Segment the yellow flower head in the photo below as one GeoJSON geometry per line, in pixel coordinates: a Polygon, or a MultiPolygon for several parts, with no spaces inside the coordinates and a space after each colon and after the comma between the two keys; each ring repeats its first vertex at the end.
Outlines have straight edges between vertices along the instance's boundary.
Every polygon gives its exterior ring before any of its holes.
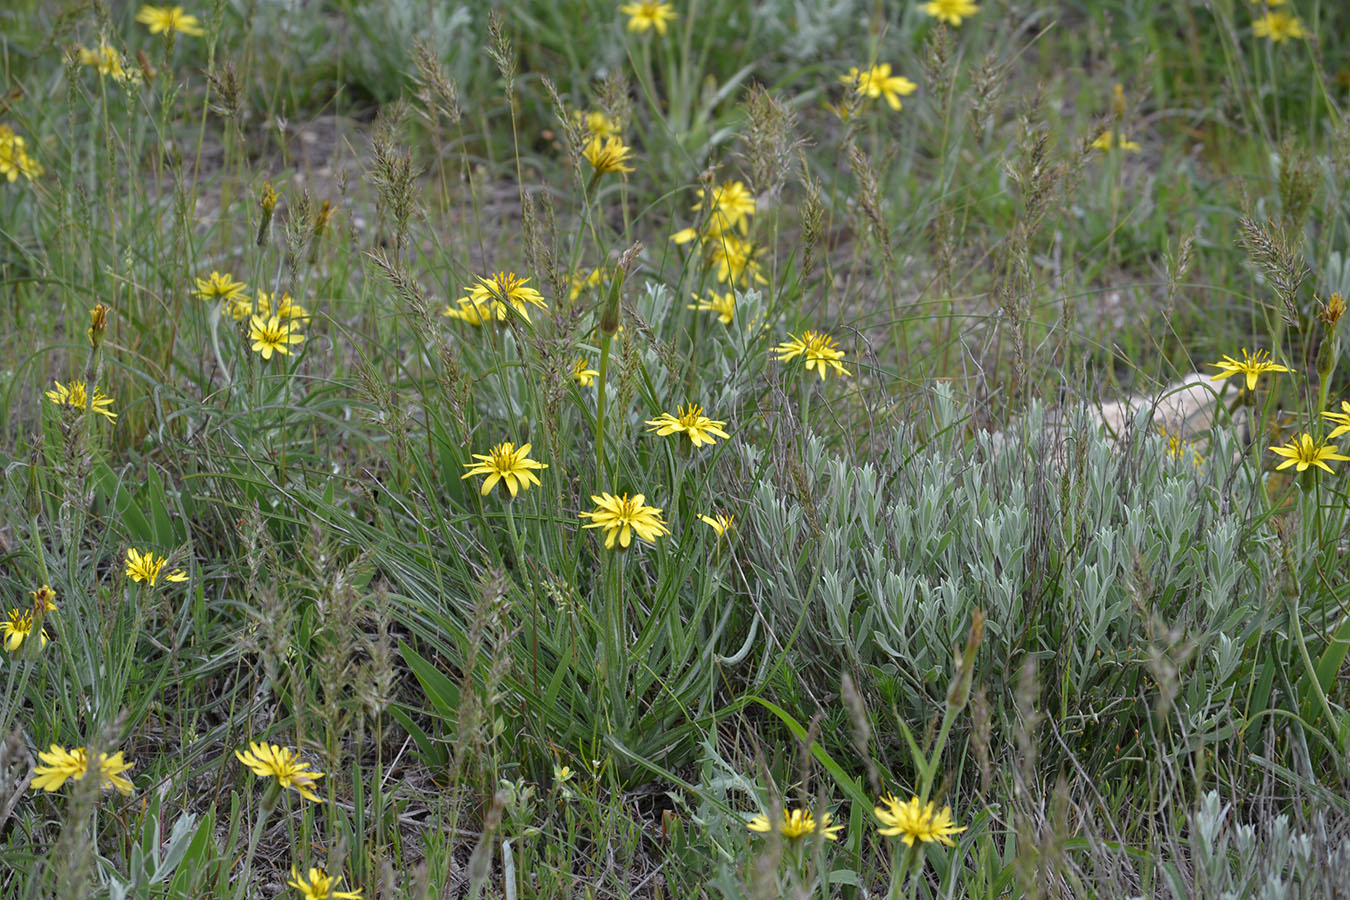
{"type": "Polygon", "coordinates": [[[34,610],[39,610],[45,612],[55,611],[57,608],[55,603],[56,597],[56,592],[48,585],[44,584],[38,590],[30,592],[30,596],[34,610]]]}
{"type": "Polygon", "coordinates": [[[1347,311],[1346,301],[1340,292],[1334,292],[1326,302],[1319,301],[1318,317],[1328,329],[1334,329],[1347,311]]]}
{"type": "Polygon", "coordinates": [[[924,843],[935,842],[950,846],[955,845],[950,836],[965,831],[966,827],[956,827],[953,822],[949,805],[936,812],[934,803],[921,804],[916,796],[906,803],[901,803],[896,797],[889,795],[879,801],[882,805],[874,808],[874,814],[884,827],[879,829],[880,834],[888,836],[899,836],[906,845],[913,846],[916,840],[924,843]]]}
{"type": "Polygon", "coordinates": [[[114,399],[104,394],[96,387],[92,398],[88,397],[85,381],[73,381],[68,388],[59,382],[54,382],[54,388],[45,392],[45,396],[53,403],[59,406],[67,406],[82,410],[88,409],[114,422],[118,415],[107,408],[114,403],[114,399]]]}
{"type": "Polygon", "coordinates": [[[128,71],[125,67],[121,54],[106,42],[101,42],[99,46],[93,49],[76,45],[75,52],[81,65],[93,67],[100,76],[110,76],[119,82],[140,81],[139,73],[135,70],[128,71]]]}
{"type": "Polygon", "coordinates": [[[321,869],[311,867],[306,876],[300,874],[298,870],[293,866],[288,884],[297,889],[305,900],[362,900],[361,890],[345,891],[337,890],[343,877],[330,877],[321,869]]]}
{"type": "MultiPolygon", "coordinates": [[[[30,608],[25,610],[13,609],[9,611],[7,621],[0,622],[0,635],[3,639],[5,649],[10,652],[17,651],[22,645],[25,640],[32,636],[35,629],[34,618],[34,609],[30,608]]],[[[49,639],[45,629],[37,629],[40,648],[45,646],[49,639]]]]}
{"type": "Polygon", "coordinates": [[[634,532],[642,541],[653,542],[659,537],[670,533],[666,523],[661,516],[662,509],[646,506],[644,494],[637,494],[630,498],[626,493],[620,497],[605,493],[591,496],[591,500],[596,506],[595,510],[579,513],[580,517],[592,520],[582,528],[603,528],[606,534],[605,549],[612,549],[617,538],[621,548],[626,549],[630,546],[634,532]]]}
{"type": "Polygon", "coordinates": [[[584,131],[587,136],[605,138],[619,134],[621,128],[620,123],[602,111],[595,111],[583,112],[575,109],[572,114],[572,120],[575,125],[584,131]]]}
{"type": "Polygon", "coordinates": [[[1171,431],[1164,427],[1159,427],[1160,436],[1166,441],[1165,451],[1169,459],[1180,461],[1184,458],[1188,450],[1191,454],[1194,465],[1198,468],[1204,463],[1204,457],[1196,448],[1194,443],[1183,444],[1181,434],[1171,431]]]}
{"type": "Polygon", "coordinates": [[[192,15],[185,14],[181,6],[166,7],[150,5],[141,6],[136,16],[136,21],[147,25],[151,34],[178,32],[190,36],[202,36],[204,32],[198,19],[192,15]]]}
{"type": "Polygon", "coordinates": [[[579,273],[573,274],[570,279],[569,300],[576,300],[584,290],[598,287],[612,276],[612,270],[607,266],[598,266],[588,274],[583,276],[579,273]]]}
{"type": "Polygon", "coordinates": [[[972,0],[932,0],[923,5],[924,12],[931,17],[958,27],[962,24],[964,18],[970,18],[978,12],[977,3],[972,0]]]}
{"type": "Polygon", "coordinates": [[[699,519],[713,529],[719,538],[724,537],[726,533],[734,528],[735,522],[735,516],[721,513],[712,516],[699,514],[699,519]]]}
{"type": "Polygon", "coordinates": [[[546,469],[547,465],[529,458],[531,445],[527,443],[516,449],[512,442],[503,442],[491,448],[489,455],[471,454],[477,462],[464,464],[470,469],[461,479],[482,475],[487,475],[481,489],[481,495],[487,495],[499,480],[504,481],[513,499],[519,490],[527,489],[531,484],[539,485],[540,481],[532,470],[546,469]]]}
{"type": "Polygon", "coordinates": [[[7,125],[0,125],[0,176],[11,182],[15,182],[20,174],[30,181],[42,174],[44,170],[25,150],[26,142],[24,138],[18,135],[7,125]]]}
{"type": "Polygon", "coordinates": [[[252,350],[259,353],[265,360],[270,360],[274,352],[283,355],[290,355],[289,345],[297,344],[304,341],[304,335],[293,332],[291,320],[282,321],[280,317],[275,315],[268,320],[258,315],[253,315],[250,324],[250,338],[252,342],[252,350]]]}
{"type": "Polygon", "coordinates": [[[1226,355],[1217,363],[1207,364],[1221,370],[1210,379],[1221,380],[1240,374],[1245,376],[1247,390],[1254,390],[1258,377],[1264,373],[1291,372],[1290,368],[1272,363],[1266,350],[1251,354],[1243,347],[1241,362],[1226,355]]]}
{"type": "Polygon", "coordinates": [[[1106,129],[1089,145],[1094,149],[1104,152],[1109,152],[1113,147],[1130,152],[1138,152],[1141,148],[1137,142],[1127,139],[1123,134],[1106,129]]]}
{"type": "Polygon", "coordinates": [[[703,414],[703,407],[692,404],[687,407],[677,407],[677,414],[664,413],[654,420],[648,420],[645,424],[649,426],[649,433],[654,432],[660,436],[667,436],[673,434],[685,434],[695,448],[705,444],[712,445],[715,437],[728,438],[728,434],[723,430],[726,422],[711,419],[703,414]]]}
{"type": "Polygon", "coordinates": [[[1343,434],[1350,433],[1350,402],[1341,401],[1341,412],[1324,411],[1320,414],[1325,418],[1335,423],[1337,427],[1327,435],[1327,440],[1332,440],[1343,434]]]}
{"type": "Polygon", "coordinates": [[[909,95],[917,89],[917,85],[905,77],[891,74],[892,68],[890,64],[882,64],[863,71],[851,66],[848,75],[840,77],[840,81],[847,85],[855,85],[858,95],[871,99],[883,98],[891,108],[898,111],[902,108],[900,97],[909,95]]]}
{"type": "Polygon", "coordinates": [[[236,751],[236,758],[259,777],[275,777],[281,788],[294,790],[307,800],[318,802],[319,798],[313,790],[319,778],[325,777],[322,773],[311,771],[309,763],[300,761],[299,754],[288,748],[264,742],[251,742],[247,751],[236,751]]]}
{"type": "Polygon", "coordinates": [[[750,281],[761,284],[767,283],[760,270],[760,264],[756,258],[759,251],[750,241],[744,240],[732,234],[725,233],[709,239],[706,245],[710,251],[710,263],[716,266],[716,281],[744,287],[750,281]]]}
{"type": "Polygon", "coordinates": [[[634,171],[633,167],[626,165],[632,152],[632,148],[625,144],[620,137],[612,135],[603,139],[596,134],[588,140],[582,151],[583,156],[593,167],[596,174],[619,173],[628,173],[634,171]]]}
{"type": "Polygon", "coordinates": [[[1280,43],[1286,40],[1294,40],[1303,39],[1305,35],[1300,20],[1295,16],[1288,13],[1271,11],[1253,21],[1253,35],[1258,38],[1267,38],[1273,43],[1280,43]]]}
{"type": "MultiPolygon", "coordinates": [[[[153,551],[142,552],[135,548],[128,548],[126,555],[125,576],[136,583],[145,582],[152,586],[156,584],[168,560],[164,557],[156,557],[153,551]]],[[[165,582],[183,582],[188,580],[188,576],[180,569],[173,569],[163,575],[165,582]]]]}
{"type": "Polygon", "coordinates": [[[303,306],[295,302],[289,293],[283,291],[280,298],[276,299],[274,294],[270,294],[262,290],[258,290],[252,313],[260,316],[267,317],[274,315],[283,319],[299,319],[307,322],[312,317],[303,306]],[[275,309],[272,307],[275,300],[275,309]]]}
{"type": "Polygon", "coordinates": [[[696,293],[691,295],[696,302],[687,306],[688,309],[700,311],[709,311],[717,314],[721,323],[725,325],[732,324],[734,317],[736,300],[733,292],[729,291],[720,295],[715,291],[710,291],[707,300],[700,299],[696,293]]]}
{"type": "Polygon", "coordinates": [[[506,321],[508,314],[508,304],[529,323],[530,319],[527,309],[527,303],[546,310],[547,305],[542,295],[532,287],[526,287],[530,278],[522,278],[511,272],[501,271],[488,278],[477,277],[478,285],[464,288],[468,295],[457,300],[459,310],[447,306],[442,315],[461,319],[473,325],[480,325],[489,320],[506,321]]]}
{"type": "Polygon", "coordinates": [[[779,362],[787,362],[799,357],[803,360],[807,371],[816,370],[823,381],[826,377],[828,367],[843,377],[852,375],[842,364],[844,353],[837,348],[833,338],[809,329],[799,337],[789,334],[790,340],[779,344],[775,350],[779,362]]]}
{"type": "Polygon", "coordinates": [[[579,358],[573,363],[571,375],[580,387],[588,387],[592,385],[595,379],[600,374],[597,370],[590,368],[590,364],[585,358],[579,358]]]}
{"type": "Polygon", "coordinates": [[[747,231],[750,217],[756,213],[756,198],[742,181],[728,180],[713,189],[709,198],[703,189],[698,190],[697,195],[699,199],[692,209],[709,216],[708,235],[719,235],[724,231],[734,228],[739,228],[743,234],[747,231]]]}
{"type": "Polygon", "coordinates": [[[768,833],[776,830],[785,838],[792,839],[813,835],[819,830],[827,840],[837,840],[837,832],[843,829],[844,825],[830,825],[832,814],[828,812],[821,813],[819,824],[810,811],[803,809],[784,809],[782,819],[776,823],[772,822],[763,814],[754,817],[745,825],[749,830],[760,833],[768,833]]]}
{"type": "Polygon", "coordinates": [[[1338,445],[1328,444],[1325,440],[1319,441],[1315,440],[1310,433],[1305,433],[1282,446],[1271,446],[1269,450],[1286,459],[1275,468],[1281,470],[1291,466],[1296,466],[1296,471],[1302,473],[1313,465],[1330,473],[1334,471],[1327,464],[1328,460],[1350,461],[1350,457],[1338,454],[1338,445]]]}
{"type": "Polygon", "coordinates": [[[198,298],[205,301],[229,301],[242,296],[246,290],[246,285],[242,282],[236,282],[230,274],[213,271],[205,278],[195,278],[196,290],[193,294],[198,298]]]}
{"type": "MultiPolygon", "coordinates": [[[[89,752],[87,748],[75,748],[67,750],[53,743],[49,751],[39,751],[39,759],[42,764],[35,767],[31,786],[32,790],[56,791],[68,780],[79,780],[85,776],[89,762],[89,752]]],[[[124,761],[122,751],[112,754],[100,753],[97,765],[98,777],[103,788],[113,788],[125,795],[132,793],[133,783],[121,774],[135,764],[124,761]]]]}
{"type": "Polygon", "coordinates": [[[652,0],[637,0],[619,7],[620,12],[630,17],[626,28],[633,32],[643,32],[654,28],[658,34],[664,36],[667,31],[668,23],[676,18],[676,14],[671,4],[652,0]]]}

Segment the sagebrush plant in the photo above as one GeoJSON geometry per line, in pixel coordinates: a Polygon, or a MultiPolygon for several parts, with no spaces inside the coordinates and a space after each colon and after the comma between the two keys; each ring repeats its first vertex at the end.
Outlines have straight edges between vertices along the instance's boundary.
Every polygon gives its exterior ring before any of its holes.
{"type": "Polygon", "coordinates": [[[1350,386],[1344,367],[1347,255],[1346,8],[1230,0],[1187,9],[1098,0],[1063,5],[965,0],[838,2],[510,0],[494,8],[344,1],[317,9],[213,1],[200,6],[95,4],[58,15],[32,1],[0,11],[0,467],[0,894],[15,898],[574,896],[579,883],[601,896],[1322,896],[1350,862],[1347,568],[1350,386]]]}

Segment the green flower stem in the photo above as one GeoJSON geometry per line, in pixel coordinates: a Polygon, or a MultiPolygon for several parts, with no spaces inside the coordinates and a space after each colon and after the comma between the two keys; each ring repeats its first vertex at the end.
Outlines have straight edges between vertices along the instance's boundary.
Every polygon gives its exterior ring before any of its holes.
{"type": "Polygon", "coordinates": [[[274,782],[268,785],[250,836],[239,879],[236,883],[235,898],[247,897],[253,862],[260,839],[269,817],[279,798],[280,787],[274,782]]]}
{"type": "Polygon", "coordinates": [[[595,441],[596,449],[596,476],[597,484],[606,484],[605,434],[606,430],[606,402],[610,352],[613,336],[606,332],[602,332],[600,360],[597,381],[595,441]]]}

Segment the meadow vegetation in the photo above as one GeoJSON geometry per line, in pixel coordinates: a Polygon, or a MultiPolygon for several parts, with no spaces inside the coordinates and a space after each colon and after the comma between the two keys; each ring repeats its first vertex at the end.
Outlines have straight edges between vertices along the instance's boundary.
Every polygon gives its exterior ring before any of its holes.
{"type": "Polygon", "coordinates": [[[1345,897],[1350,866],[1350,505],[1350,381],[1341,362],[1350,282],[1350,6],[1313,0],[502,0],[494,5],[384,0],[199,0],[195,7],[14,0],[0,14],[0,895],[7,898],[760,898],[1345,897]]]}

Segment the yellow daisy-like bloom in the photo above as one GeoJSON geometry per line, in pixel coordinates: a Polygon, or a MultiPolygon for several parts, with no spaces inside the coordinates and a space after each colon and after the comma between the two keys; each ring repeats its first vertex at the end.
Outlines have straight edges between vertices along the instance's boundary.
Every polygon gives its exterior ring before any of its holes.
{"type": "Polygon", "coordinates": [[[48,585],[44,583],[38,590],[29,592],[34,610],[40,610],[48,612],[55,611],[57,608],[55,603],[56,597],[56,592],[48,585]]]}
{"type": "Polygon", "coordinates": [[[252,349],[260,354],[266,360],[270,360],[274,352],[283,355],[290,355],[289,345],[304,342],[304,335],[292,332],[290,319],[283,322],[279,316],[273,315],[269,320],[255,314],[251,319],[250,328],[250,338],[253,342],[252,349]]]}
{"type": "MultiPolygon", "coordinates": [[[[87,748],[74,748],[67,750],[53,743],[49,751],[39,751],[39,758],[42,764],[35,767],[31,786],[32,790],[56,791],[68,780],[79,780],[85,776],[89,763],[89,753],[87,748]]],[[[124,760],[122,750],[112,754],[100,753],[97,763],[98,777],[103,788],[113,788],[128,796],[133,790],[133,783],[121,774],[135,765],[124,760]]]]}
{"type": "Polygon", "coordinates": [[[1192,455],[1192,461],[1197,468],[1202,466],[1204,459],[1203,455],[1197,450],[1194,443],[1183,443],[1181,435],[1177,432],[1173,432],[1164,427],[1159,428],[1160,435],[1166,442],[1165,451],[1169,459],[1181,461],[1188,450],[1192,455]]]}
{"type": "Polygon", "coordinates": [[[879,829],[880,834],[888,836],[899,836],[906,845],[913,846],[916,840],[925,843],[935,842],[950,846],[955,845],[950,836],[965,831],[966,827],[956,827],[953,822],[949,805],[936,812],[934,803],[921,804],[916,796],[906,803],[901,803],[896,797],[889,795],[879,801],[882,806],[874,807],[874,813],[884,827],[879,829]]]}
{"type": "Polygon", "coordinates": [[[734,319],[736,300],[733,292],[727,292],[719,295],[716,291],[710,291],[707,300],[702,300],[695,294],[690,295],[697,302],[687,305],[687,309],[699,311],[709,311],[717,314],[721,323],[725,325],[731,325],[734,319]]]}
{"type": "Polygon", "coordinates": [[[732,235],[724,233],[708,241],[711,263],[716,266],[716,280],[721,283],[743,286],[751,281],[761,284],[768,283],[761,273],[760,264],[756,258],[759,252],[752,243],[732,235]]]}
{"type": "Polygon", "coordinates": [[[710,236],[721,233],[732,228],[739,228],[743,234],[747,231],[750,217],[756,213],[756,198],[742,181],[728,180],[713,189],[710,197],[705,196],[705,190],[699,189],[697,193],[699,200],[692,209],[711,215],[708,227],[710,236]]]}
{"type": "Polygon", "coordinates": [[[136,21],[148,26],[151,34],[176,32],[191,36],[202,36],[204,32],[196,16],[185,14],[181,6],[166,7],[150,5],[141,6],[136,16],[136,21]]]}
{"type": "Polygon", "coordinates": [[[728,434],[723,430],[726,422],[711,419],[703,414],[703,407],[692,404],[687,407],[677,407],[677,414],[663,413],[657,418],[646,422],[649,427],[649,433],[654,432],[660,436],[667,436],[673,434],[686,434],[695,448],[704,445],[713,445],[715,437],[729,438],[728,434]]]}
{"type": "Polygon", "coordinates": [[[207,278],[195,278],[196,290],[193,295],[204,301],[220,301],[225,302],[243,296],[246,289],[245,282],[235,282],[231,274],[212,271],[207,278]]]}
{"type": "Polygon", "coordinates": [[[626,549],[630,546],[634,532],[642,541],[653,542],[659,537],[670,533],[666,523],[661,516],[662,509],[646,506],[644,495],[638,494],[630,498],[626,493],[621,498],[607,493],[592,495],[591,500],[596,506],[595,510],[580,513],[579,517],[592,519],[582,528],[603,528],[606,533],[605,549],[612,549],[617,538],[621,548],[626,549]]]}
{"type": "Polygon", "coordinates": [[[958,27],[962,24],[964,18],[970,18],[978,12],[978,4],[972,0],[933,0],[924,4],[923,9],[929,16],[958,27]]]}
{"type": "Polygon", "coordinates": [[[839,81],[847,85],[856,85],[856,91],[860,96],[875,99],[883,97],[891,109],[899,111],[902,107],[900,97],[910,95],[917,89],[917,85],[905,77],[891,74],[892,68],[890,64],[882,64],[863,71],[851,66],[848,75],[842,76],[839,81]]]}
{"type": "Polygon", "coordinates": [[[526,303],[547,310],[547,305],[542,295],[532,287],[526,287],[530,278],[522,278],[511,272],[501,271],[488,278],[477,277],[478,285],[463,288],[469,294],[457,301],[459,309],[447,306],[442,315],[461,319],[474,325],[480,325],[489,320],[506,321],[508,314],[507,303],[528,322],[530,321],[526,303]]]}
{"type": "Polygon", "coordinates": [[[598,287],[610,278],[612,272],[608,266],[601,266],[592,270],[589,274],[584,276],[579,273],[570,276],[570,284],[569,299],[576,300],[584,290],[598,287]]]}
{"type": "Polygon", "coordinates": [[[625,144],[620,137],[612,135],[603,139],[597,135],[588,140],[582,151],[583,156],[593,167],[596,174],[619,173],[628,173],[634,171],[633,167],[626,165],[632,152],[632,148],[625,144]]]}
{"type": "Polygon", "coordinates": [[[626,28],[633,32],[643,32],[654,28],[658,34],[664,36],[667,31],[668,23],[677,17],[672,4],[650,0],[638,0],[621,6],[619,11],[630,17],[626,28]]]}
{"type": "Polygon", "coordinates": [[[0,125],[0,176],[11,182],[15,182],[20,174],[30,181],[42,174],[44,170],[25,150],[26,142],[24,138],[18,135],[7,125],[0,125]]]}
{"type": "MultiPolygon", "coordinates": [[[[837,832],[843,829],[843,825],[830,825],[832,814],[828,812],[821,813],[819,824],[810,811],[802,809],[784,809],[782,820],[777,823],[777,830],[783,837],[791,839],[813,835],[819,830],[827,840],[837,840],[837,832]]],[[[759,833],[768,833],[775,830],[775,824],[762,814],[752,818],[746,826],[749,830],[759,833]]]]}
{"type": "Polygon", "coordinates": [[[1327,465],[1327,461],[1344,461],[1350,458],[1338,453],[1338,446],[1314,439],[1311,434],[1305,432],[1299,437],[1291,440],[1287,445],[1270,447],[1269,450],[1286,459],[1275,468],[1281,470],[1296,465],[1296,471],[1301,473],[1314,465],[1334,475],[1333,470],[1327,465]]]}
{"type": "Polygon", "coordinates": [[[1300,21],[1296,16],[1283,12],[1269,12],[1253,21],[1253,35],[1258,38],[1268,38],[1274,43],[1279,43],[1292,39],[1296,40],[1305,38],[1305,34],[1300,21]]]}
{"type": "MultiPolygon", "coordinates": [[[[8,620],[0,623],[0,635],[3,639],[5,649],[10,652],[17,651],[22,645],[24,641],[33,635],[34,629],[34,609],[30,608],[25,610],[13,609],[8,612],[8,620]]],[[[40,642],[40,647],[45,647],[49,639],[45,629],[38,629],[38,638],[40,642]]]]}
{"type": "Polygon", "coordinates": [[[719,538],[725,536],[726,532],[733,529],[735,524],[735,515],[719,514],[713,516],[699,514],[699,519],[713,529],[719,538]]]}
{"type": "Polygon", "coordinates": [[[1255,354],[1251,354],[1243,347],[1241,362],[1225,354],[1219,363],[1206,364],[1222,370],[1211,378],[1211,380],[1221,380],[1240,374],[1245,376],[1246,390],[1254,390],[1258,377],[1266,373],[1292,372],[1289,368],[1271,362],[1267,351],[1259,351],[1255,354]]]}
{"type": "Polygon", "coordinates": [[[265,317],[274,315],[283,319],[299,319],[307,322],[312,317],[303,306],[295,302],[288,292],[283,292],[280,299],[275,299],[275,294],[270,294],[265,291],[259,290],[251,313],[265,317]],[[274,299],[276,305],[273,309],[274,299]]]}
{"type": "MultiPolygon", "coordinates": [[[[152,586],[156,585],[168,560],[163,557],[156,557],[153,551],[142,552],[135,548],[129,548],[126,553],[125,566],[125,575],[134,582],[146,582],[152,586]]],[[[165,582],[183,582],[188,580],[188,576],[180,569],[174,569],[162,575],[165,582]]]]}
{"type": "Polygon", "coordinates": [[[111,421],[115,421],[118,415],[107,408],[114,403],[114,399],[102,393],[101,389],[95,388],[92,399],[88,397],[87,387],[84,381],[73,381],[68,388],[60,382],[54,382],[54,389],[45,392],[45,396],[53,403],[59,406],[68,406],[80,409],[90,409],[111,421]]]}
{"type": "Polygon", "coordinates": [[[282,789],[293,789],[305,799],[315,802],[320,800],[313,790],[319,778],[324,777],[323,773],[310,771],[310,763],[300,761],[299,754],[288,748],[264,742],[251,742],[248,751],[236,751],[236,758],[259,777],[275,777],[282,789]]]}
{"type": "Polygon", "coordinates": [[[361,890],[345,891],[337,889],[342,880],[342,876],[330,877],[321,869],[311,867],[308,871],[307,877],[300,874],[298,870],[293,866],[288,884],[297,889],[306,900],[362,900],[361,890]]]}
{"type": "Polygon", "coordinates": [[[1113,146],[1122,150],[1130,152],[1138,152],[1141,148],[1137,142],[1126,139],[1124,135],[1115,133],[1111,129],[1106,129],[1089,145],[1094,149],[1105,152],[1109,152],[1113,146]]]}
{"type": "Polygon", "coordinates": [[[817,370],[822,381],[826,378],[828,368],[842,376],[852,375],[842,364],[844,353],[837,348],[832,337],[809,329],[799,337],[789,334],[790,340],[779,344],[775,351],[778,361],[785,362],[802,357],[807,371],[817,370]]]}
{"type": "Polygon", "coordinates": [[[1327,440],[1335,439],[1341,435],[1350,433],[1350,402],[1341,401],[1341,412],[1324,411],[1320,414],[1325,418],[1335,423],[1337,427],[1328,434],[1327,440]]]}
{"type": "Polygon", "coordinates": [[[481,494],[486,496],[499,480],[504,482],[513,498],[517,496],[518,490],[527,489],[531,484],[539,485],[540,481],[532,470],[546,469],[548,465],[528,458],[532,446],[528,442],[517,449],[512,442],[504,442],[492,447],[488,455],[471,454],[478,462],[463,464],[471,470],[463,475],[462,480],[479,475],[488,475],[481,488],[481,494]]]}
{"type": "Polygon", "coordinates": [[[96,48],[88,48],[78,44],[75,49],[80,64],[94,68],[100,76],[112,76],[117,82],[139,81],[139,73],[134,70],[130,72],[125,68],[121,54],[104,41],[96,48]]]}
{"type": "Polygon", "coordinates": [[[600,374],[597,370],[590,368],[589,362],[583,358],[579,358],[573,363],[571,376],[577,383],[581,387],[589,387],[593,384],[595,379],[600,374]]]}
{"type": "Polygon", "coordinates": [[[602,111],[595,111],[583,112],[575,109],[572,114],[572,121],[589,136],[596,136],[604,138],[620,134],[620,123],[602,111]]]}

